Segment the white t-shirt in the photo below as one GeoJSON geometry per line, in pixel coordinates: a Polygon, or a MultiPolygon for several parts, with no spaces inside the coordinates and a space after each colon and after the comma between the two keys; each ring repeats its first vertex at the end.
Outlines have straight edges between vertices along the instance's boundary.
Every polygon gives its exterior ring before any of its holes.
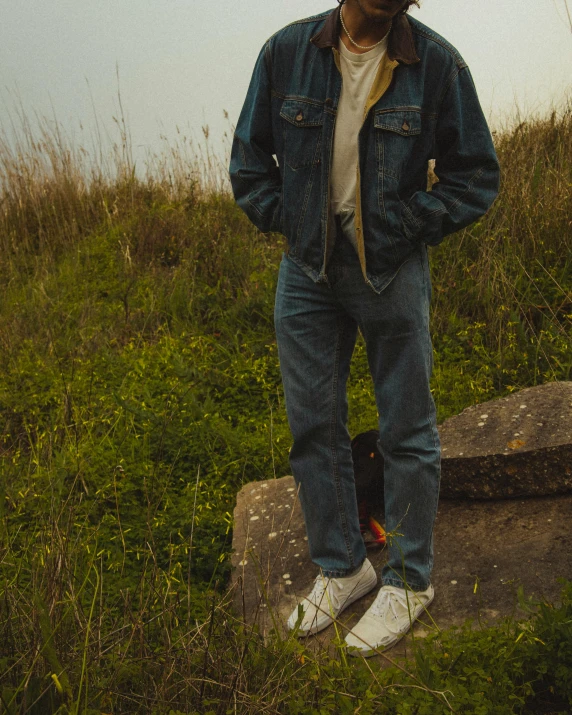
{"type": "Polygon", "coordinates": [[[387,35],[378,46],[362,54],[355,54],[349,51],[340,39],[339,43],[340,61],[342,73],[342,86],[335,127],[331,175],[331,210],[334,215],[348,209],[354,210],[356,205],[356,179],[358,155],[358,134],[363,122],[364,109],[380,62],[387,49],[387,35]]]}

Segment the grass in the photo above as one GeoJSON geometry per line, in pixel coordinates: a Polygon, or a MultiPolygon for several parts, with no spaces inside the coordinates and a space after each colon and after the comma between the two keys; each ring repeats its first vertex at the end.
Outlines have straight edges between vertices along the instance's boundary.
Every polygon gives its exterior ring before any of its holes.
{"type": "MultiPolygon", "coordinates": [[[[119,137],[110,154],[74,146],[57,126],[41,121],[34,126],[23,117],[12,135],[0,137],[0,408],[2,416],[0,435],[0,713],[195,713],[451,712],[484,713],[566,712],[571,696],[570,586],[565,584],[561,605],[535,604],[525,625],[510,620],[497,628],[435,634],[416,650],[415,660],[402,670],[346,661],[342,652],[313,654],[278,633],[266,644],[230,610],[227,591],[234,497],[244,482],[286,474],[289,443],[272,324],[273,295],[282,238],[257,234],[233,203],[212,153],[197,150],[185,139],[149,160],[146,171],[134,168],[126,124],[118,120],[119,137]]],[[[441,420],[476,402],[545,381],[571,379],[572,267],[570,249],[572,206],[572,107],[512,125],[495,137],[504,175],[500,198],[486,218],[431,251],[435,361],[433,389],[441,420]]],[[[349,382],[351,434],[375,426],[376,416],[363,343],[358,342],[349,382]]]]}

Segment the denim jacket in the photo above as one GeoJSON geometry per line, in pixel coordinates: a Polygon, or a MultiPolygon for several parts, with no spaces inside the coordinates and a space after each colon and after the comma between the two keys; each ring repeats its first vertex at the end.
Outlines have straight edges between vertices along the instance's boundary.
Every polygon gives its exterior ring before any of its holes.
{"type": "MultiPolygon", "coordinates": [[[[486,212],[498,193],[499,168],[491,136],[468,68],[458,52],[448,42],[411,16],[401,15],[394,20],[387,51],[382,60],[364,110],[363,123],[359,133],[355,230],[359,260],[366,283],[380,293],[401,265],[421,243],[436,245],[447,235],[466,226],[486,212]],[[428,160],[436,159],[435,171],[440,181],[427,191],[428,160]]],[[[229,174],[236,201],[261,232],[279,232],[287,238],[289,257],[316,281],[325,281],[333,234],[329,206],[330,175],[335,123],[342,83],[339,58],[340,7],[332,11],[292,23],[272,36],[265,44],[256,63],[248,92],[235,132],[229,174]]]]}

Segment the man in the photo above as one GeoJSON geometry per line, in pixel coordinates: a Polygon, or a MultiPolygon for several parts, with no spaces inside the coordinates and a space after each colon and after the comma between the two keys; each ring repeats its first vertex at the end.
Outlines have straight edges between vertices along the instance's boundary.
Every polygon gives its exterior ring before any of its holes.
{"type": "Polygon", "coordinates": [[[388,560],[381,573],[382,586],[370,609],[345,637],[351,653],[366,656],[395,644],[432,600],[433,529],[439,491],[440,451],[434,406],[429,385],[432,362],[429,322],[430,285],[427,249],[484,214],[498,193],[499,169],[491,137],[466,63],[448,42],[406,13],[415,0],[345,0],[337,9],[286,26],[266,42],[258,58],[234,138],[230,172],[235,199],[261,231],[283,233],[289,244],[280,266],[275,309],[275,323],[288,418],[293,437],[290,459],[302,506],[312,561],[321,569],[312,590],[292,614],[287,625],[302,635],[321,631],[351,603],[375,587],[377,579],[360,534],[347,421],[346,382],[358,328],[364,336],[379,415],[380,448],[384,457],[385,520],[389,538],[388,560]],[[427,166],[433,158],[439,182],[427,192],[427,166]]]}

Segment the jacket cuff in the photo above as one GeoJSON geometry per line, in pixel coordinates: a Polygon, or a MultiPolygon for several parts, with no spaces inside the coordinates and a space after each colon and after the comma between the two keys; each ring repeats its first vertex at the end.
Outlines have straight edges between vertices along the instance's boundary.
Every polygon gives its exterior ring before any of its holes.
{"type": "Polygon", "coordinates": [[[411,197],[409,204],[401,202],[401,219],[404,236],[415,246],[421,242],[431,245],[438,245],[443,239],[443,218],[447,214],[447,210],[443,204],[439,201],[435,201],[435,197],[429,197],[436,206],[426,206],[427,200],[427,196],[420,196],[420,194],[428,194],[428,192],[418,192],[411,197]],[[423,213],[420,217],[415,215],[415,206],[419,198],[422,204],[419,208],[423,213]]]}
{"type": "Polygon", "coordinates": [[[419,242],[422,231],[422,223],[418,220],[415,217],[407,205],[401,200],[401,221],[404,235],[410,243],[415,245],[419,242]]]}

